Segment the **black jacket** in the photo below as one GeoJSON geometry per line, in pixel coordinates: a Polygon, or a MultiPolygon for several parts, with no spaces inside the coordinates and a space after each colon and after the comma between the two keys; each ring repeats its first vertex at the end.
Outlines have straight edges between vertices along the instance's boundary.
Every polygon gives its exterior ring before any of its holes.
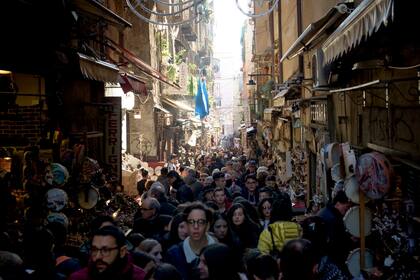
{"type": "Polygon", "coordinates": [[[182,179],[177,179],[172,185],[173,188],[177,189],[177,200],[181,203],[190,202],[194,201],[192,200],[194,199],[192,190],[188,187],[182,179]]]}

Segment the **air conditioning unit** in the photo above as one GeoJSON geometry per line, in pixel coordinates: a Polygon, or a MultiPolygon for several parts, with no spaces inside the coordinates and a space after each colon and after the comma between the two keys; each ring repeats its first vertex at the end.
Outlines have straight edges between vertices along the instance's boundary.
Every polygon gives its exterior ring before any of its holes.
{"type": "Polygon", "coordinates": [[[317,49],[312,58],[312,67],[313,85],[314,89],[321,88],[325,88],[329,86],[329,81],[331,72],[330,69],[331,69],[330,64],[325,64],[324,66],[324,54],[321,48],[317,49]]]}

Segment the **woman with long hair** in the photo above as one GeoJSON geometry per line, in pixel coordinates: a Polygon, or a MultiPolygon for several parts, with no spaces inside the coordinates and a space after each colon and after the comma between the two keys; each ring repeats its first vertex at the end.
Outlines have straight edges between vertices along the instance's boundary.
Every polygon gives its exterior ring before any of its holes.
{"type": "Polygon", "coordinates": [[[170,230],[169,232],[165,234],[163,244],[164,251],[165,251],[172,246],[179,243],[187,238],[189,234],[188,233],[188,229],[187,224],[182,213],[178,213],[178,214],[174,216],[170,224],[170,230]]]}
{"type": "Polygon", "coordinates": [[[273,204],[273,199],[271,198],[263,198],[258,205],[258,213],[260,216],[260,225],[263,229],[267,229],[268,225],[270,224],[271,214],[271,208],[273,204]]]}
{"type": "Polygon", "coordinates": [[[229,210],[227,215],[229,224],[233,232],[239,239],[240,245],[241,250],[245,250],[247,248],[254,248],[257,246],[259,234],[260,234],[260,229],[259,225],[255,223],[250,219],[245,207],[240,203],[235,203],[229,210]]]}
{"type": "Polygon", "coordinates": [[[219,242],[224,244],[228,246],[234,250],[236,253],[239,248],[240,244],[238,238],[233,234],[231,229],[229,226],[228,220],[227,216],[223,213],[215,212],[213,219],[213,222],[210,228],[210,232],[214,233],[214,235],[218,240],[219,242]]]}

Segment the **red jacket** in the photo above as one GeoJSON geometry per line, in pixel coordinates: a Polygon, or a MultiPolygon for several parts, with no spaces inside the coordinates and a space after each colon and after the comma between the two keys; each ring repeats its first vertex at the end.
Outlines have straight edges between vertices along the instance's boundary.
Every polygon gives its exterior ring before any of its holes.
{"type": "MultiPolygon", "coordinates": [[[[118,280],[144,280],[145,276],[145,273],[143,269],[135,265],[134,265],[131,261],[129,257],[126,264],[124,267],[121,272],[118,276],[118,280]]],[[[68,280],[96,280],[94,279],[93,279],[89,272],[93,264],[90,263],[88,267],[82,269],[71,274],[68,280]]]]}

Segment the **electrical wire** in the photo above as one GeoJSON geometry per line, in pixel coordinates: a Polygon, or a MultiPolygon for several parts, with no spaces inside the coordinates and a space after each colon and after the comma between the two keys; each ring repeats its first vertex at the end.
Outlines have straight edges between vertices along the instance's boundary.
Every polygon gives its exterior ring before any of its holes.
{"type": "Polygon", "coordinates": [[[236,5],[240,12],[249,17],[256,18],[264,16],[271,13],[274,9],[275,8],[277,7],[279,0],[275,0],[275,2],[270,9],[262,13],[258,14],[254,14],[245,12],[240,6],[238,2],[238,0],[236,0],[236,5]]]}
{"type": "MultiPolygon", "coordinates": [[[[200,3],[198,4],[194,3],[189,6],[182,9],[181,10],[170,13],[162,13],[156,12],[152,10],[151,10],[145,6],[145,5],[140,2],[139,1],[139,5],[145,12],[159,16],[174,16],[184,12],[185,11],[191,8],[196,6],[197,5],[202,4],[200,3]]],[[[204,0],[200,0],[201,2],[204,0]]]]}
{"type": "Polygon", "coordinates": [[[142,100],[139,95],[140,94],[134,94],[134,95],[138,100],[140,104],[141,105],[145,105],[148,101],[150,97],[152,94],[151,95],[150,91],[147,91],[148,93],[146,98],[143,102],[142,100]]]}
{"type": "Polygon", "coordinates": [[[409,70],[413,69],[420,68],[420,64],[415,64],[417,65],[407,66],[389,66],[387,67],[391,69],[404,70],[409,70]]]}
{"type": "Polygon", "coordinates": [[[160,0],[152,0],[153,2],[161,5],[172,6],[182,6],[189,3],[193,2],[197,1],[195,0],[182,1],[178,3],[174,3],[164,2],[160,0]]]}
{"type": "MultiPolygon", "coordinates": [[[[186,20],[182,20],[182,21],[168,23],[164,22],[160,22],[148,19],[148,18],[144,16],[136,10],[136,7],[139,5],[133,6],[130,1],[131,0],[126,0],[127,5],[134,14],[141,19],[149,23],[157,25],[171,26],[175,26],[179,25],[188,24],[196,20],[200,15],[201,14],[195,13],[193,17],[186,20]]],[[[198,1],[202,1],[204,0],[200,0],[198,1]]],[[[198,0],[193,0],[196,1],[198,0]]]]}

